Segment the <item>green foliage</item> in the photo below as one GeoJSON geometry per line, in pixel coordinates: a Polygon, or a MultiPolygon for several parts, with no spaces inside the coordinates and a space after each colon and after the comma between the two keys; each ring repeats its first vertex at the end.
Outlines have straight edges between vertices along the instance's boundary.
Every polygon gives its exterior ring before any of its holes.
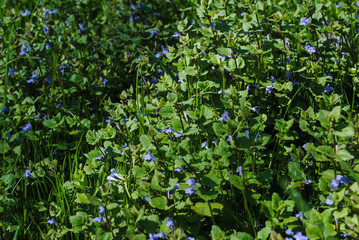
{"type": "Polygon", "coordinates": [[[223,0],[201,1],[82,1],[0,1],[0,127],[0,239],[192,239],[297,239],[302,235],[312,239],[358,239],[359,149],[358,76],[358,26],[359,1],[245,1],[223,0]]]}

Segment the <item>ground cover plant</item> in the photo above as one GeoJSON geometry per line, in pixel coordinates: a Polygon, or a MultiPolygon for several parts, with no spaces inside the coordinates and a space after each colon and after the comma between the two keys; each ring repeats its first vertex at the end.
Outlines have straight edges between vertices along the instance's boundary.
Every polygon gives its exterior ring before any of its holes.
{"type": "Polygon", "coordinates": [[[277,239],[359,239],[359,181],[358,73],[359,1],[302,0],[272,1],[199,0],[103,1],[82,0],[78,1],[28,1],[2,0],[0,4],[0,101],[0,239],[277,239]]]}

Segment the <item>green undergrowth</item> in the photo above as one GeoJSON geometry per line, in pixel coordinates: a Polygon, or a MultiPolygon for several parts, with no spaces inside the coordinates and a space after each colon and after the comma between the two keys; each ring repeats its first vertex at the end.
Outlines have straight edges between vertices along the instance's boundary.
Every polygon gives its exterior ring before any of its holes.
{"type": "Polygon", "coordinates": [[[1,0],[0,5],[0,124],[1,128],[0,151],[0,239],[278,239],[359,239],[359,172],[358,149],[359,145],[358,81],[358,28],[359,2],[318,0],[314,1],[238,1],[230,0],[162,1],[158,0],[144,1],[19,1],[1,0]]]}

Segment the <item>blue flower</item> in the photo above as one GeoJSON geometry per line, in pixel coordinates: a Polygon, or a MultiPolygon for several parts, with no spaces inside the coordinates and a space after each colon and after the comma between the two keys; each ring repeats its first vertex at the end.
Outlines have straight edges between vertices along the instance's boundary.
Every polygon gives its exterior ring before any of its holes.
{"type": "Polygon", "coordinates": [[[146,201],[150,201],[152,199],[150,198],[145,196],[144,199],[146,201]]]}
{"type": "Polygon", "coordinates": [[[340,183],[339,180],[335,179],[332,179],[332,183],[329,184],[332,188],[334,192],[336,191],[339,186],[340,183]]]}
{"type": "Polygon", "coordinates": [[[300,232],[298,232],[293,236],[295,240],[308,240],[309,238],[304,235],[300,232]]]}
{"type": "Polygon", "coordinates": [[[45,34],[46,36],[49,29],[48,25],[47,27],[46,25],[44,28],[43,26],[43,30],[45,34]]]}
{"type": "Polygon", "coordinates": [[[79,27],[81,31],[85,31],[86,30],[83,26],[83,24],[79,24],[79,27]]]}
{"type": "Polygon", "coordinates": [[[292,230],[289,228],[284,232],[288,235],[293,235],[294,234],[292,230]]]}
{"type": "Polygon", "coordinates": [[[218,120],[220,121],[224,121],[227,122],[228,120],[229,115],[227,111],[226,110],[218,120]]]}
{"type": "Polygon", "coordinates": [[[239,172],[241,177],[243,178],[243,170],[242,166],[238,166],[240,167],[237,167],[236,172],[237,174],[239,172]]]}
{"type": "Polygon", "coordinates": [[[65,106],[61,103],[59,103],[56,108],[60,108],[65,106]]]}
{"type": "Polygon", "coordinates": [[[156,160],[156,158],[152,155],[150,151],[148,151],[148,153],[144,158],[144,160],[156,160]]]}
{"type": "Polygon", "coordinates": [[[110,170],[111,173],[107,178],[109,182],[114,181],[125,180],[124,177],[119,174],[118,175],[118,170],[117,172],[114,168],[110,170]]]}
{"type": "Polygon", "coordinates": [[[16,73],[14,68],[9,68],[8,75],[9,76],[11,76],[16,73]]]}
{"type": "Polygon", "coordinates": [[[226,141],[228,142],[233,140],[232,136],[230,135],[229,135],[226,141]]]}
{"type": "Polygon", "coordinates": [[[304,183],[308,185],[312,183],[312,181],[310,180],[305,180],[307,181],[304,183]]]}
{"type": "Polygon", "coordinates": [[[193,189],[193,187],[189,188],[187,188],[185,189],[185,193],[191,195],[197,192],[193,189]]]}
{"type": "Polygon", "coordinates": [[[266,87],[266,92],[268,93],[272,93],[274,88],[274,86],[272,85],[266,87]]]}
{"type": "Polygon", "coordinates": [[[308,18],[302,17],[300,20],[300,24],[298,25],[309,25],[310,23],[310,19],[308,18]]]}
{"type": "Polygon", "coordinates": [[[333,196],[332,195],[328,195],[328,197],[325,202],[327,205],[332,205],[334,202],[332,199],[333,196]]]}
{"type": "Polygon", "coordinates": [[[52,224],[56,225],[57,225],[57,224],[54,219],[54,218],[51,219],[46,222],[49,223],[50,225],[54,225],[52,224]]]}
{"type": "Polygon", "coordinates": [[[174,231],[175,227],[173,219],[171,217],[169,218],[168,218],[166,222],[166,226],[169,226],[172,231],[174,231]]]}
{"type": "Polygon", "coordinates": [[[163,229],[161,232],[156,234],[151,234],[150,232],[149,236],[150,240],[154,240],[160,238],[165,238],[166,236],[164,232],[163,233],[163,229]]]}
{"type": "Polygon", "coordinates": [[[304,46],[304,48],[305,50],[311,53],[316,53],[316,47],[312,45],[311,47],[308,43],[307,41],[305,48],[304,46]]]}
{"type": "Polygon", "coordinates": [[[114,121],[110,118],[105,121],[108,123],[113,123],[114,121]]]}
{"type": "Polygon", "coordinates": [[[252,108],[252,111],[256,113],[258,113],[258,107],[256,106],[252,108]]]}
{"type": "Polygon", "coordinates": [[[101,216],[105,216],[105,208],[103,206],[99,206],[99,208],[100,212],[99,212],[101,216]]]}
{"type": "Polygon", "coordinates": [[[103,217],[102,217],[100,213],[99,216],[95,218],[92,218],[93,223],[94,222],[97,222],[104,223],[103,217]]]}
{"type": "Polygon", "coordinates": [[[273,76],[271,76],[270,78],[270,82],[271,80],[274,84],[275,82],[275,80],[273,76]]]}
{"type": "Polygon", "coordinates": [[[1,113],[5,112],[6,110],[8,112],[9,111],[7,106],[5,106],[0,112],[1,113]]]}
{"type": "Polygon", "coordinates": [[[331,85],[328,84],[325,89],[324,92],[324,93],[328,92],[329,94],[332,90],[333,92],[333,88],[329,86],[331,85]]]}
{"type": "Polygon", "coordinates": [[[26,10],[20,11],[20,14],[23,16],[29,16],[31,12],[29,10],[25,9],[26,10]]]}
{"type": "Polygon", "coordinates": [[[51,77],[46,77],[46,82],[51,83],[52,81],[51,77]]]}
{"type": "Polygon", "coordinates": [[[185,171],[181,168],[177,168],[175,169],[174,170],[174,171],[179,172],[183,172],[185,171]]]}
{"type": "Polygon", "coordinates": [[[190,178],[190,179],[186,181],[186,184],[190,185],[188,186],[193,186],[197,187],[197,186],[193,178],[190,178]]]}
{"type": "Polygon", "coordinates": [[[303,218],[303,216],[302,211],[300,211],[294,216],[302,220],[303,218]]]}
{"type": "Polygon", "coordinates": [[[290,79],[292,75],[290,74],[292,73],[288,72],[287,71],[286,76],[289,80],[290,79]]]}
{"type": "Polygon", "coordinates": [[[181,132],[179,130],[175,136],[177,138],[183,136],[181,132]]]}
{"type": "Polygon", "coordinates": [[[32,174],[30,170],[25,170],[25,173],[22,175],[25,176],[26,178],[31,177],[32,177],[32,174]]]}
{"type": "Polygon", "coordinates": [[[21,47],[21,51],[19,55],[22,56],[28,53],[31,49],[31,47],[29,46],[22,45],[21,47]]]}
{"type": "Polygon", "coordinates": [[[31,132],[32,126],[29,122],[28,124],[26,124],[24,128],[22,130],[26,132],[27,130],[29,132],[30,130],[31,132]]]}
{"type": "Polygon", "coordinates": [[[171,36],[173,37],[181,37],[181,34],[177,32],[173,35],[171,36]]]}
{"type": "Polygon", "coordinates": [[[346,185],[351,182],[349,178],[347,177],[345,177],[341,175],[337,175],[336,179],[340,182],[346,185]]]}

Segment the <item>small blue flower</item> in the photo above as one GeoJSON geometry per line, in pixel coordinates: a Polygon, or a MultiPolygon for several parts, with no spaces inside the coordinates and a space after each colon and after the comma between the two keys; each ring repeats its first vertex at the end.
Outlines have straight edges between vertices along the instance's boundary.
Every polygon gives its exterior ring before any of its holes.
{"type": "Polygon", "coordinates": [[[303,218],[303,216],[302,211],[300,211],[294,216],[302,220],[303,218]]]}
{"type": "Polygon", "coordinates": [[[31,177],[32,177],[32,174],[30,170],[25,170],[25,173],[22,175],[25,176],[26,178],[31,177]]]}
{"type": "Polygon", "coordinates": [[[335,179],[332,179],[332,183],[329,184],[332,188],[334,192],[336,191],[339,186],[340,183],[339,180],[335,179]]]}
{"type": "Polygon", "coordinates": [[[193,186],[197,187],[197,186],[193,178],[190,178],[190,179],[186,181],[186,185],[187,183],[190,187],[193,186]]]}
{"type": "Polygon", "coordinates": [[[289,80],[290,79],[292,75],[290,74],[292,73],[288,72],[287,71],[286,76],[289,80]]]}
{"type": "Polygon", "coordinates": [[[284,232],[288,235],[293,235],[294,234],[292,230],[289,228],[284,232]]]}
{"type": "Polygon", "coordinates": [[[103,206],[99,206],[99,208],[100,212],[99,212],[101,216],[105,216],[105,212],[106,212],[104,207],[103,206]]]}
{"type": "Polygon", "coordinates": [[[174,171],[179,172],[183,172],[185,171],[181,168],[177,168],[175,169],[174,170],[174,171]]]}
{"type": "Polygon", "coordinates": [[[20,14],[23,16],[29,16],[31,12],[28,10],[26,9],[21,11],[20,10],[20,14]]]}
{"type": "Polygon", "coordinates": [[[44,26],[46,27],[43,27],[43,30],[45,34],[46,36],[49,30],[49,27],[48,26],[44,26]]]}
{"type": "Polygon", "coordinates": [[[156,158],[152,155],[150,151],[148,151],[148,153],[144,158],[144,160],[156,160],[156,158]]]}
{"type": "Polygon", "coordinates": [[[295,240],[308,240],[309,238],[304,235],[300,232],[298,232],[293,236],[295,240]]]}
{"type": "Polygon", "coordinates": [[[27,130],[29,132],[30,130],[31,132],[32,126],[29,122],[28,124],[26,124],[24,128],[22,130],[26,132],[27,130]]]}
{"type": "Polygon", "coordinates": [[[239,172],[241,177],[243,178],[243,170],[242,166],[238,166],[240,167],[237,167],[236,172],[237,174],[239,172]]]}
{"type": "Polygon", "coordinates": [[[87,29],[83,27],[83,24],[79,24],[79,27],[81,31],[85,31],[87,29]]]}
{"type": "Polygon", "coordinates": [[[172,231],[174,231],[175,227],[173,219],[171,217],[169,218],[168,218],[166,222],[166,226],[169,226],[172,231]]]}
{"type": "Polygon", "coordinates": [[[92,219],[93,222],[97,222],[104,223],[103,216],[102,218],[101,214],[99,214],[99,217],[93,218],[92,219]]]}
{"type": "Polygon", "coordinates": [[[229,135],[226,141],[228,142],[233,140],[232,136],[230,135],[229,135]]]}
{"type": "Polygon", "coordinates": [[[65,106],[61,103],[59,103],[56,108],[61,108],[65,106]]]}
{"type": "Polygon", "coordinates": [[[300,20],[300,24],[298,25],[309,25],[310,23],[310,19],[308,18],[302,17],[300,20]]]}
{"type": "Polygon", "coordinates": [[[9,76],[11,76],[16,73],[14,68],[9,68],[8,75],[9,76]]]}
{"type": "Polygon", "coordinates": [[[9,111],[7,106],[5,106],[0,112],[1,113],[8,111],[7,112],[9,111]]]}
{"type": "Polygon", "coordinates": [[[110,118],[105,121],[108,123],[113,123],[114,121],[110,118]]]}
{"type": "Polygon", "coordinates": [[[228,120],[229,115],[227,111],[226,110],[218,120],[220,121],[224,121],[227,122],[228,120]]]}
{"type": "Polygon", "coordinates": [[[181,137],[182,136],[183,136],[181,132],[179,130],[175,136],[177,138],[181,137]]]}
{"type": "Polygon", "coordinates": [[[307,181],[304,183],[308,185],[312,183],[312,181],[310,180],[305,180],[307,181]]]}
{"type": "Polygon", "coordinates": [[[46,82],[51,83],[52,81],[51,77],[46,77],[46,82]]]}
{"type": "Polygon", "coordinates": [[[274,86],[272,85],[268,86],[266,88],[267,93],[272,93],[274,88],[274,86]]]}
{"type": "Polygon", "coordinates": [[[57,224],[54,219],[54,218],[51,219],[46,222],[49,223],[51,225],[57,225],[57,224]]]}
{"type": "Polygon", "coordinates": [[[111,173],[107,178],[109,182],[123,180],[125,179],[119,174],[118,175],[118,171],[113,168],[113,169],[110,170],[111,173]]]}
{"type": "Polygon", "coordinates": [[[146,201],[150,201],[152,199],[150,198],[145,196],[144,199],[146,201]]]}
{"type": "Polygon", "coordinates": [[[173,35],[171,36],[173,37],[181,37],[181,34],[177,32],[173,35]]]}
{"type": "Polygon", "coordinates": [[[325,203],[328,205],[332,205],[334,202],[332,199],[333,196],[332,195],[328,195],[328,198],[327,198],[325,203]]]}
{"type": "Polygon", "coordinates": [[[189,187],[191,188],[186,188],[185,191],[186,195],[187,194],[191,195],[197,192],[192,188],[194,187],[189,187]]]}
{"type": "Polygon", "coordinates": [[[22,45],[21,47],[21,51],[19,55],[22,56],[28,53],[31,49],[31,47],[29,46],[22,45]]]}
{"type": "Polygon", "coordinates": [[[328,92],[329,93],[333,91],[333,88],[329,86],[331,85],[328,84],[325,89],[324,92],[324,93],[328,92]]]}

